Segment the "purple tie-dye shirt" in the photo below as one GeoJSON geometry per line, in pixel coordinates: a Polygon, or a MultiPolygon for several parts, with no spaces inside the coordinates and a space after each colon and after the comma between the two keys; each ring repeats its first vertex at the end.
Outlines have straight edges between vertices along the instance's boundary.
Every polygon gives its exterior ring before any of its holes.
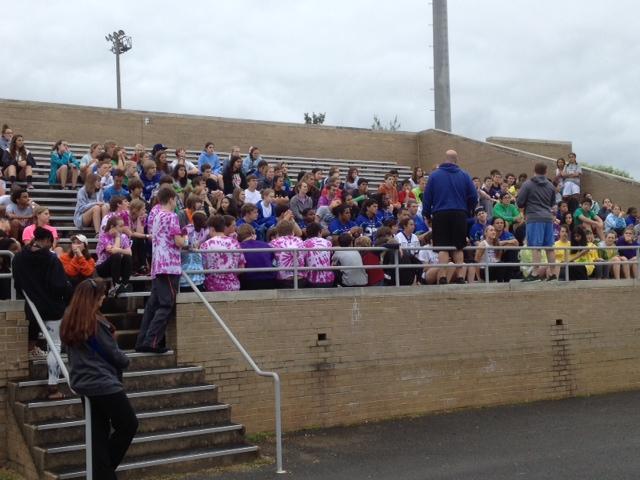
{"type": "MultiPolygon", "coordinates": [[[[303,241],[299,238],[291,235],[276,238],[270,242],[270,246],[274,248],[303,248],[303,241]]],[[[290,251],[288,252],[274,252],[275,262],[277,266],[281,268],[286,267],[293,267],[294,263],[294,253],[290,251]]],[[[279,270],[276,277],[281,280],[289,279],[293,279],[293,270],[279,270]]],[[[297,264],[300,268],[305,265],[305,252],[297,252],[297,264]]],[[[304,272],[300,272],[300,277],[304,272]]]]}
{"type": "MultiPolygon", "coordinates": [[[[107,250],[107,246],[113,246],[115,242],[115,238],[108,233],[104,231],[100,233],[97,246],[96,245],[97,265],[104,263],[111,255],[107,250]]],[[[131,243],[129,238],[126,234],[122,233],[120,235],[120,248],[126,249],[131,247],[131,243]]]]}
{"type": "MultiPolygon", "coordinates": [[[[309,267],[331,267],[331,251],[325,250],[319,250],[317,251],[309,251],[305,252],[306,264],[309,267]]],[[[317,284],[331,284],[334,280],[334,272],[330,270],[319,271],[306,271],[305,276],[310,283],[317,284]]],[[[332,244],[329,240],[319,237],[314,237],[303,241],[304,248],[331,248],[332,244]]]]}
{"type": "MultiPolygon", "coordinates": [[[[216,236],[207,240],[199,246],[201,250],[218,249],[226,249],[230,252],[210,253],[202,253],[203,265],[205,270],[212,269],[235,269],[244,267],[245,263],[244,254],[240,252],[233,252],[241,247],[236,239],[226,236],[216,236]]],[[[237,273],[207,273],[205,279],[205,287],[207,291],[236,291],[240,289],[240,281],[237,273]]]]}
{"type": "Polygon", "coordinates": [[[153,222],[150,233],[152,236],[152,254],[151,277],[154,278],[160,274],[180,275],[182,273],[181,262],[180,249],[175,243],[175,236],[181,235],[181,231],[178,218],[176,214],[163,209],[159,209],[153,218],[153,222]]]}

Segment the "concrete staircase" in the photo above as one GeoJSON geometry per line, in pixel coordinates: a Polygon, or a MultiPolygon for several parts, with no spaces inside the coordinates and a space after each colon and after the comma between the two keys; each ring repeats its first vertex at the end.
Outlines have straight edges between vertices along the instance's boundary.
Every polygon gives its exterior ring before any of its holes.
{"type": "MultiPolygon", "coordinates": [[[[257,457],[259,448],[245,443],[243,426],[232,422],[230,405],[218,402],[216,385],[206,384],[203,367],[199,366],[177,366],[174,351],[159,355],[128,351],[131,365],[124,375],[125,388],[139,420],[139,430],[119,470],[119,478],[139,478],[148,474],[184,472],[250,460],[257,457]]],[[[64,479],[83,478],[85,461],[84,426],[84,414],[80,398],[73,395],[63,380],[59,386],[68,398],[56,401],[46,401],[47,368],[46,360],[31,361],[29,379],[9,385],[9,401],[41,479],[64,479]]],[[[105,309],[110,320],[115,323],[120,333],[118,340],[121,345],[131,346],[139,325],[140,313],[114,313],[118,303],[126,300],[110,300],[105,309]]],[[[128,299],[129,303],[142,299],[128,299]]]]}

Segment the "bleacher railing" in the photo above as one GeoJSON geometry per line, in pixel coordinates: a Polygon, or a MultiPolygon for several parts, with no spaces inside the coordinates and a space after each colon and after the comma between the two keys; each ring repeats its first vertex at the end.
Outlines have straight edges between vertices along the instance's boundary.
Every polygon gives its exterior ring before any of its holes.
{"type": "MultiPolygon", "coordinates": [[[[0,279],[10,279],[10,300],[16,300],[16,293],[15,289],[13,276],[11,272],[11,268],[10,267],[10,271],[5,273],[0,273],[0,279]]],[[[4,256],[9,257],[9,265],[11,266],[14,257],[14,253],[8,250],[0,250],[0,256],[4,256]]]]}
{"type": "MultiPolygon", "coordinates": [[[[47,343],[48,349],[53,355],[68,386],[72,393],[77,394],[71,387],[70,375],[58,349],[55,345],[37,308],[33,302],[23,289],[22,293],[37,322],[40,329],[47,343]]],[[[91,415],[91,405],[88,397],[84,397],[85,417],[85,453],[86,471],[85,476],[87,480],[92,480],[93,476],[92,455],[92,438],[91,415]]]]}
{"type": "MultiPolygon", "coordinates": [[[[561,267],[564,272],[564,281],[570,281],[570,267],[575,266],[602,265],[637,265],[635,279],[640,281],[640,246],[619,247],[624,250],[636,250],[636,260],[618,261],[577,262],[569,260],[569,255],[565,255],[562,262],[551,263],[542,261],[538,262],[489,262],[485,255],[485,260],[480,262],[455,264],[450,262],[445,264],[436,263],[400,264],[400,252],[417,252],[422,250],[441,251],[455,251],[456,247],[408,246],[399,246],[396,250],[383,247],[333,247],[311,248],[266,248],[244,249],[195,249],[189,251],[203,254],[212,253],[248,253],[269,252],[273,253],[288,252],[292,253],[293,265],[285,267],[280,266],[274,267],[222,269],[185,270],[184,274],[246,273],[253,272],[292,272],[293,289],[299,289],[298,281],[304,272],[317,271],[325,271],[381,269],[386,271],[395,270],[395,286],[400,286],[400,278],[399,273],[401,269],[417,269],[430,268],[453,269],[468,267],[478,268],[484,270],[484,283],[490,283],[489,269],[499,267],[545,267],[552,268],[561,267]],[[370,265],[338,265],[311,267],[298,265],[300,255],[306,252],[317,252],[320,251],[354,251],[363,252],[368,251],[394,253],[394,263],[370,265]]],[[[481,249],[490,249],[498,251],[531,251],[536,250],[555,251],[564,251],[568,252],[589,250],[618,249],[618,246],[606,247],[595,246],[541,247],[517,246],[493,246],[489,247],[473,246],[464,247],[464,251],[475,251],[481,249]]]]}

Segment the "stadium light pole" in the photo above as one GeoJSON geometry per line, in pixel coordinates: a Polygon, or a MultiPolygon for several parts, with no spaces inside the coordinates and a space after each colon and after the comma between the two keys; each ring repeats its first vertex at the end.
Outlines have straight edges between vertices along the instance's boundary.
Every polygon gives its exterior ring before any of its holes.
{"type": "Polygon", "coordinates": [[[434,64],[434,87],[435,119],[435,128],[446,131],[451,131],[450,77],[449,72],[448,24],[447,4],[447,0],[432,0],[433,14],[433,42],[434,64]]]}
{"type": "Polygon", "coordinates": [[[105,36],[105,41],[113,43],[110,49],[116,56],[117,98],[117,108],[121,110],[121,95],[120,72],[120,55],[128,51],[132,48],[132,40],[130,36],[127,36],[123,30],[118,30],[105,36]]]}

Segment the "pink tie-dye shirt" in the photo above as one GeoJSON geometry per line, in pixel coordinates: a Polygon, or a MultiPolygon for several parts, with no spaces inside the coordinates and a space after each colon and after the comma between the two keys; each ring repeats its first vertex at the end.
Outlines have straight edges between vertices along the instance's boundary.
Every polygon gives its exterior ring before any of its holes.
{"type": "Polygon", "coordinates": [[[176,214],[163,209],[159,209],[154,217],[150,232],[152,236],[152,256],[151,277],[154,278],[160,274],[178,275],[182,274],[180,249],[175,243],[175,236],[181,235],[181,231],[178,218],[176,214]]]}
{"type": "MultiPolygon", "coordinates": [[[[203,265],[205,270],[212,269],[235,269],[244,267],[245,263],[245,259],[242,253],[233,251],[241,248],[236,239],[226,236],[216,236],[207,240],[199,246],[201,250],[218,249],[228,249],[228,253],[223,252],[217,253],[202,253],[203,265]]],[[[207,291],[235,291],[240,289],[240,281],[237,273],[207,273],[205,279],[205,287],[207,291]]]]}
{"type": "MultiPolygon", "coordinates": [[[[299,238],[291,235],[289,236],[278,237],[270,242],[270,246],[274,248],[303,248],[303,241],[299,238]]],[[[276,264],[279,268],[286,267],[293,267],[294,263],[294,253],[290,251],[288,252],[274,252],[274,256],[276,264]]],[[[276,277],[281,280],[292,279],[294,274],[293,270],[279,270],[276,277]]],[[[305,265],[305,252],[297,252],[298,257],[297,264],[300,268],[305,265]]],[[[303,272],[298,274],[302,276],[303,272]]]]}
{"type": "MultiPolygon", "coordinates": [[[[306,264],[309,267],[331,267],[331,251],[325,250],[319,250],[317,251],[309,251],[305,252],[306,264]]],[[[319,271],[306,271],[305,276],[308,282],[315,284],[332,284],[334,280],[334,272],[330,270],[319,271]]],[[[320,237],[314,237],[303,241],[304,248],[328,248],[332,247],[332,243],[328,240],[320,237]]]]}
{"type": "MultiPolygon", "coordinates": [[[[96,245],[97,265],[104,263],[111,255],[107,250],[107,246],[113,246],[116,239],[108,233],[104,231],[100,233],[97,246],[96,245]]],[[[131,247],[131,243],[129,238],[126,234],[122,233],[120,236],[120,248],[126,249],[131,247]]]]}
{"type": "Polygon", "coordinates": [[[151,231],[155,217],[162,207],[159,203],[152,207],[148,215],[147,216],[146,222],[147,230],[151,231]]]}

